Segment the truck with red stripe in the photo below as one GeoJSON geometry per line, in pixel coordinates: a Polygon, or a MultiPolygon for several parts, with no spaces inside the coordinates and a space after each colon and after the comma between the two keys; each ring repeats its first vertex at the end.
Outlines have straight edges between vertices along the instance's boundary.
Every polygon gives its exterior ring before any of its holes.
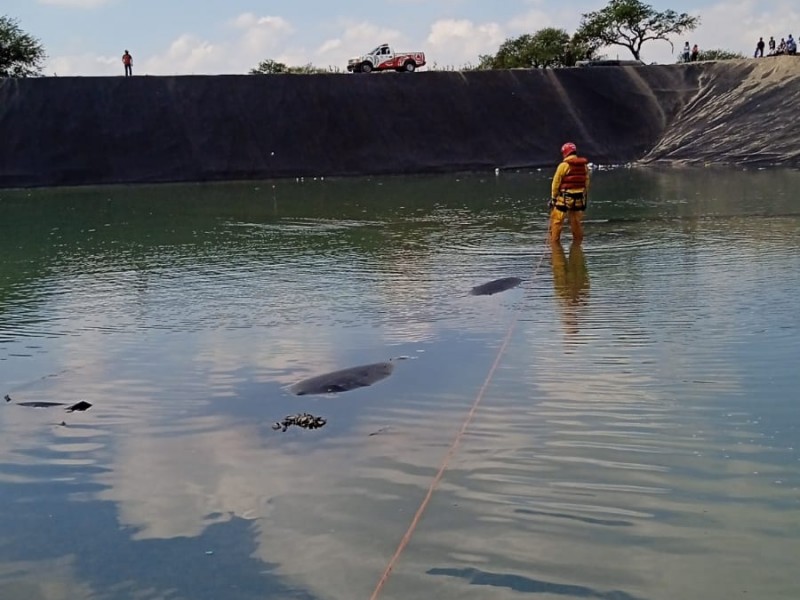
{"type": "Polygon", "coordinates": [[[396,52],[387,44],[382,44],[367,54],[348,60],[347,71],[357,73],[369,73],[375,71],[383,71],[392,70],[400,72],[413,72],[426,64],[424,52],[396,52]]]}

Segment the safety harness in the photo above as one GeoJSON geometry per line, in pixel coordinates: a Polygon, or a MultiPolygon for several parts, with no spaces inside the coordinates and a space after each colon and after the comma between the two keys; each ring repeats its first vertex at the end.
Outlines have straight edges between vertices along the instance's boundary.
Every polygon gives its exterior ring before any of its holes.
{"type": "Polygon", "coordinates": [[[588,160],[573,154],[566,157],[564,161],[569,165],[569,169],[567,173],[563,178],[560,185],[559,196],[551,202],[552,206],[558,210],[564,212],[571,210],[582,211],[586,210],[586,196],[585,191],[588,179],[588,160]]]}

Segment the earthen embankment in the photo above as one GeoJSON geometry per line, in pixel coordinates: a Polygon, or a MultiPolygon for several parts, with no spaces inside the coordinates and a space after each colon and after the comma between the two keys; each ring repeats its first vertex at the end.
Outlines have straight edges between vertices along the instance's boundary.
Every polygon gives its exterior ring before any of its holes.
{"type": "Polygon", "coordinates": [[[572,139],[593,162],[669,161],[756,162],[760,164],[798,164],[796,141],[800,136],[796,116],[800,98],[800,59],[785,58],[682,65],[470,72],[421,72],[416,74],[215,76],[0,79],[0,187],[246,179],[311,176],[425,173],[554,165],[561,143],[572,139]]]}

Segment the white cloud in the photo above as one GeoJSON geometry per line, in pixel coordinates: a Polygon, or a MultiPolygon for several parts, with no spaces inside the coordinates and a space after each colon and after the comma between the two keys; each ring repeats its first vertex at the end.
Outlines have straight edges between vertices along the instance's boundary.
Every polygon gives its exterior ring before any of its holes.
{"type": "MultiPolygon", "coordinates": [[[[224,35],[218,39],[206,39],[188,32],[178,35],[167,48],[150,55],[139,55],[131,48],[134,59],[134,75],[146,75],[246,73],[264,59],[270,58],[291,64],[303,64],[309,61],[304,50],[293,50],[290,45],[294,27],[282,17],[272,16],[259,17],[251,13],[244,13],[230,20],[224,35]]],[[[121,58],[100,57],[83,54],[52,57],[44,73],[56,72],[60,75],[122,75],[121,58]]]]}
{"type": "Polygon", "coordinates": [[[287,35],[293,33],[294,29],[287,20],[281,17],[273,16],[258,17],[252,13],[244,13],[233,19],[230,23],[234,28],[244,30],[247,35],[256,32],[269,36],[274,36],[287,35]]]}
{"type": "Polygon", "coordinates": [[[324,55],[332,52],[337,50],[342,47],[343,44],[341,39],[331,39],[322,44],[317,51],[317,55],[324,55]]]}
{"type": "Polygon", "coordinates": [[[548,27],[560,26],[554,23],[551,13],[539,10],[532,10],[515,17],[509,21],[509,29],[515,32],[524,33],[535,32],[536,30],[548,27]]]}
{"type": "Polygon", "coordinates": [[[191,73],[213,71],[216,67],[221,67],[225,59],[224,47],[215,45],[209,42],[188,34],[184,34],[174,41],[165,53],[151,57],[145,61],[141,74],[154,74],[191,73]]]}
{"type": "Polygon", "coordinates": [[[121,57],[113,57],[93,55],[88,53],[77,55],[71,55],[55,57],[50,60],[44,72],[48,76],[55,75],[59,76],[82,75],[104,75],[117,73],[117,65],[119,65],[118,73],[123,75],[121,57]]]}
{"type": "Polygon", "coordinates": [[[507,36],[502,27],[496,23],[476,24],[468,20],[445,19],[434,22],[431,27],[427,40],[427,57],[429,65],[435,63],[440,66],[447,66],[460,67],[470,63],[475,65],[478,61],[478,55],[494,53],[507,36]]]}
{"type": "MultiPolygon", "coordinates": [[[[267,57],[291,65],[313,64],[320,67],[334,66],[343,70],[349,57],[363,53],[381,43],[389,43],[401,50],[421,50],[426,52],[429,65],[457,67],[477,63],[479,55],[495,53],[505,39],[546,27],[562,27],[572,34],[579,25],[580,14],[603,6],[602,0],[585,2],[562,9],[546,10],[541,0],[525,2],[524,10],[503,22],[483,22],[454,18],[432,20],[426,31],[413,38],[402,30],[358,19],[344,19],[326,26],[333,29],[335,34],[315,40],[310,31],[315,31],[313,21],[299,28],[281,16],[260,16],[249,11],[229,19],[218,37],[206,38],[189,31],[176,36],[168,46],[150,55],[134,55],[134,74],[245,73],[267,57]]],[[[793,3],[783,0],[767,5],[757,3],[753,0],[741,0],[732,4],[722,2],[691,12],[702,17],[702,25],[688,36],[674,36],[675,51],[664,40],[644,44],[642,57],[645,62],[675,63],[679,49],[687,39],[704,49],[723,48],[751,55],[758,37],[774,35],[777,41],[789,33],[800,34],[800,13],[793,3]]],[[[44,72],[62,75],[122,75],[120,58],[81,53],[70,55],[54,55],[44,72]]],[[[100,5],[103,0],[39,0],[82,6],[100,5]]],[[[603,50],[610,57],[631,58],[629,51],[620,45],[603,50]]]]}
{"type": "Polygon", "coordinates": [[[71,8],[94,8],[110,4],[110,0],[38,0],[39,4],[54,6],[59,6],[71,8]]]}

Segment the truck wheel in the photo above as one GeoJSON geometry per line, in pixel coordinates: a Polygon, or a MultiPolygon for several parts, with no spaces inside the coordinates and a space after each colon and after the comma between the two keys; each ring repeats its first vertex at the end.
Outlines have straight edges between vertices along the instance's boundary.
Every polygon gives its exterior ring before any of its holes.
{"type": "Polygon", "coordinates": [[[412,61],[407,61],[404,66],[404,70],[407,72],[414,72],[416,69],[416,64],[412,61]]]}
{"type": "Polygon", "coordinates": [[[366,73],[370,73],[373,69],[372,70],[372,65],[369,63],[362,63],[361,68],[362,72],[366,73]]]}

